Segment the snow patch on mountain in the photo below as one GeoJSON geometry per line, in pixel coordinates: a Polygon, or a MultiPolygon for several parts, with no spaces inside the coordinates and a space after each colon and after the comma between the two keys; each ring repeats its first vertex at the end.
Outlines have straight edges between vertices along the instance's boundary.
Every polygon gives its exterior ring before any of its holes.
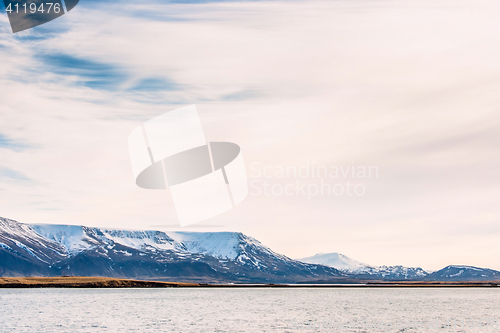
{"type": "MultiPolygon", "coordinates": [[[[138,250],[142,251],[146,249],[163,251],[170,250],[178,253],[197,254],[209,255],[219,259],[229,259],[233,260],[237,258],[241,251],[240,243],[242,235],[235,232],[170,232],[167,235],[165,232],[148,230],[147,231],[119,230],[82,227],[83,226],[63,225],[34,224],[29,226],[39,235],[56,242],[64,246],[68,253],[73,254],[81,252],[105,244],[109,245],[118,244],[138,250]]],[[[249,238],[250,244],[258,243],[258,241],[249,238]]]]}
{"type": "Polygon", "coordinates": [[[466,281],[469,280],[500,280],[500,272],[495,270],[485,268],[481,268],[472,266],[460,265],[450,265],[440,270],[435,272],[434,272],[426,277],[427,280],[439,280],[437,281],[460,280],[466,281]]]}
{"type": "Polygon", "coordinates": [[[471,266],[457,265],[452,265],[445,267],[449,269],[452,268],[458,269],[469,270],[482,271],[483,269],[471,266]]]}
{"type": "Polygon", "coordinates": [[[220,259],[229,259],[234,260],[240,254],[239,251],[240,238],[238,233],[232,232],[208,232],[204,233],[192,232],[172,232],[168,234],[178,243],[177,248],[180,250],[184,250],[191,253],[210,255],[220,259]]]}
{"type": "Polygon", "coordinates": [[[318,264],[327,266],[335,268],[341,270],[351,272],[356,272],[362,270],[364,270],[369,267],[375,268],[374,267],[357,261],[350,258],[342,254],[338,253],[320,253],[313,256],[300,259],[297,260],[308,263],[314,264],[318,264]]]}
{"type": "Polygon", "coordinates": [[[34,224],[29,226],[38,234],[48,239],[56,242],[64,246],[69,253],[76,253],[95,247],[95,241],[88,237],[83,227],[74,225],[64,225],[34,224]]]}
{"type": "Polygon", "coordinates": [[[412,279],[425,277],[429,273],[418,267],[405,267],[400,265],[394,266],[373,266],[359,262],[339,253],[321,253],[310,257],[298,259],[300,261],[313,264],[318,264],[332,267],[344,272],[372,278],[393,279],[412,279]]]}
{"type": "Polygon", "coordinates": [[[0,247],[14,253],[26,257],[26,258],[30,256],[45,263],[61,260],[67,256],[66,248],[58,242],[48,239],[34,231],[29,225],[20,223],[16,221],[0,217],[0,243],[5,244],[0,247]]]}
{"type": "Polygon", "coordinates": [[[164,232],[156,231],[136,231],[99,229],[102,233],[106,240],[132,248],[139,250],[143,250],[148,248],[152,248],[160,250],[173,250],[176,248],[175,241],[164,232]]]}
{"type": "MultiPolygon", "coordinates": [[[[28,225],[19,223],[16,221],[5,218],[0,217],[0,234],[2,238],[6,238],[13,242],[14,238],[23,243],[24,240],[29,240],[30,242],[34,242],[42,246],[47,248],[46,239],[37,233],[28,225]]],[[[59,245],[55,243],[49,245],[59,245]]]]}
{"type": "Polygon", "coordinates": [[[13,251],[11,247],[5,244],[0,242],[0,248],[3,248],[9,251],[13,251]]]}

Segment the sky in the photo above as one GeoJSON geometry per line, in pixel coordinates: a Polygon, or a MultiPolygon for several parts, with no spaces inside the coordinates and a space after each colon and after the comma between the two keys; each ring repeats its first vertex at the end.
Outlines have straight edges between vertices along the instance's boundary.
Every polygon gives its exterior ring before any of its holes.
{"type": "Polygon", "coordinates": [[[464,1],[406,0],[382,1],[194,1],[187,3],[167,1],[81,1],[71,12],[49,23],[12,35],[5,11],[0,18],[0,216],[28,223],[70,224],[129,229],[181,230],[170,193],[136,187],[128,156],[127,137],[133,129],[155,116],[195,103],[208,141],[232,141],[241,147],[249,182],[249,196],[239,205],[222,215],[183,229],[187,231],[240,231],[292,259],[336,251],[368,264],[417,266],[434,271],[452,263],[500,269],[500,130],[500,3],[495,0],[464,1]]]}

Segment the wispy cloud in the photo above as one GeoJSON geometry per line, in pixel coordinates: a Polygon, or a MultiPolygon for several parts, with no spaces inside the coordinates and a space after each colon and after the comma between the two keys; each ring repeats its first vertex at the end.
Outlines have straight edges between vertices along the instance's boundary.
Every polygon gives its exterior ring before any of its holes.
{"type": "Polygon", "coordinates": [[[247,89],[245,90],[244,90],[228,94],[222,96],[222,100],[227,101],[242,101],[247,100],[256,99],[265,95],[262,91],[257,90],[253,89],[247,89]]]}
{"type": "Polygon", "coordinates": [[[181,89],[181,86],[172,81],[165,78],[158,78],[152,77],[150,78],[145,78],[141,79],[134,83],[134,85],[128,90],[133,91],[148,92],[169,91],[176,91],[181,89]]]}
{"type": "Polygon", "coordinates": [[[21,151],[25,149],[33,147],[22,142],[13,140],[9,138],[1,133],[0,134],[0,149],[3,148],[9,149],[15,151],[21,151]]]}
{"type": "Polygon", "coordinates": [[[87,87],[95,89],[112,90],[118,90],[122,84],[126,81],[128,77],[125,71],[112,64],[84,59],[65,54],[47,54],[36,56],[41,62],[41,67],[51,72],[68,77],[75,77],[76,83],[81,84],[87,87]]]}
{"type": "Polygon", "coordinates": [[[8,168],[2,167],[0,165],[0,182],[7,181],[15,181],[28,182],[32,182],[33,180],[27,177],[21,173],[17,171],[8,168]]]}
{"type": "Polygon", "coordinates": [[[83,1],[65,17],[13,36],[4,15],[0,15],[1,163],[6,171],[0,199],[8,215],[28,222],[105,223],[110,226],[138,228],[177,220],[167,192],[143,191],[135,187],[128,160],[127,137],[131,130],[147,119],[182,105],[197,102],[208,140],[238,142],[248,165],[256,160],[264,165],[303,165],[307,160],[324,165],[347,165],[354,161],[379,167],[381,177],[366,184],[368,193],[362,198],[320,198],[311,201],[287,197],[250,197],[238,208],[209,222],[249,233],[289,256],[302,257],[318,252],[339,251],[373,264],[401,263],[436,268],[450,259],[479,248],[485,253],[484,262],[494,262],[500,253],[489,232],[500,217],[498,206],[500,179],[498,160],[500,145],[495,129],[500,126],[499,97],[500,22],[491,14],[500,12],[498,1],[451,2],[437,6],[433,1],[314,1],[198,2],[194,3],[154,1],[143,2],[83,1]],[[43,213],[30,204],[32,197],[40,197],[58,211],[43,213]],[[15,183],[29,177],[36,182],[29,190],[15,183]],[[477,233],[464,243],[464,236],[478,223],[477,233]],[[428,255],[422,263],[413,253],[417,250],[428,255]],[[25,149],[36,144],[38,149],[25,149]]]}

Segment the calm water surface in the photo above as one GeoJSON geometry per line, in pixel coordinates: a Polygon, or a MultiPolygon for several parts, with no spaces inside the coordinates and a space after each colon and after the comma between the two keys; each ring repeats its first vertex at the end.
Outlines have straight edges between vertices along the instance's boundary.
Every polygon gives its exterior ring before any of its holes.
{"type": "Polygon", "coordinates": [[[500,289],[483,289],[479,288],[463,289],[341,289],[319,288],[281,289],[258,288],[254,289],[191,289],[174,288],[164,289],[0,289],[0,332],[7,332],[496,332],[500,332],[500,289]]]}

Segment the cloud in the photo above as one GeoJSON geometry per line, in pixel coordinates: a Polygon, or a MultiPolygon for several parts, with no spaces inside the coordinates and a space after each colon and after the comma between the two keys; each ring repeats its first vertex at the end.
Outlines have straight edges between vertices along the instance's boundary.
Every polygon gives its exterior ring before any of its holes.
{"type": "Polygon", "coordinates": [[[14,170],[8,168],[0,167],[0,181],[14,181],[29,182],[34,181],[21,173],[14,170]]]}
{"type": "Polygon", "coordinates": [[[129,90],[132,91],[148,92],[169,91],[174,91],[182,89],[178,84],[167,79],[163,78],[158,78],[152,77],[150,78],[146,78],[138,80],[129,90]]]}
{"type": "Polygon", "coordinates": [[[383,2],[321,1],[218,2],[202,3],[84,1],[64,17],[21,34],[11,35],[5,16],[0,17],[0,70],[2,137],[2,166],[36,182],[28,189],[11,181],[2,184],[0,199],[5,208],[5,214],[27,222],[98,224],[105,226],[138,228],[174,224],[177,218],[167,192],[143,191],[134,185],[128,159],[127,138],[131,130],[146,120],[184,104],[197,103],[207,140],[236,142],[242,147],[246,164],[301,166],[309,160],[319,165],[348,165],[352,163],[379,166],[380,178],[366,180],[367,194],[362,197],[320,197],[310,200],[299,197],[250,197],[234,210],[210,222],[253,235],[277,251],[299,258],[319,252],[345,252],[354,258],[374,264],[404,264],[435,268],[475,249],[485,255],[478,262],[495,266],[499,251],[491,232],[498,218],[500,140],[494,129],[498,128],[500,36],[500,22],[490,14],[498,11],[498,2],[482,0],[472,5],[464,0],[437,7],[433,2],[406,1],[383,2]],[[61,210],[39,211],[41,201],[51,203],[44,208],[61,210]],[[466,239],[470,229],[478,231],[466,239]]]}
{"type": "Polygon", "coordinates": [[[21,151],[25,149],[32,147],[24,143],[10,139],[1,133],[0,134],[0,148],[4,148],[9,149],[15,151],[21,151]]]}
{"type": "Polygon", "coordinates": [[[77,83],[93,89],[112,90],[117,90],[128,78],[125,72],[112,64],[84,59],[65,54],[43,54],[35,56],[41,61],[41,67],[53,73],[69,77],[75,77],[77,83]]]}
{"type": "Polygon", "coordinates": [[[223,96],[222,95],[222,100],[227,101],[240,101],[252,99],[255,99],[263,96],[264,94],[260,91],[252,89],[247,89],[245,90],[240,91],[233,93],[227,94],[223,96]]]}

